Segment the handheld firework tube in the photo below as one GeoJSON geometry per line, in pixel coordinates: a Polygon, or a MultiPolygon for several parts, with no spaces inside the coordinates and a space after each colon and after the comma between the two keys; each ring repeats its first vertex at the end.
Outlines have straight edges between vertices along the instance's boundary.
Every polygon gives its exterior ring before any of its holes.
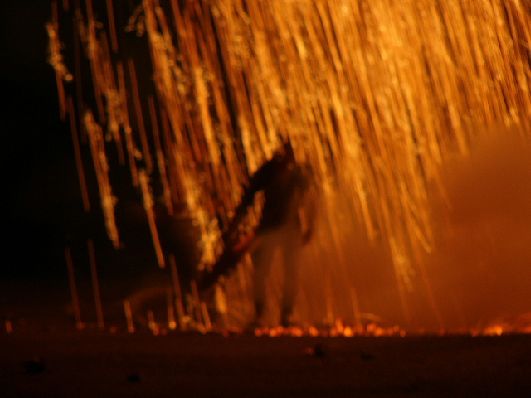
{"type": "Polygon", "coordinates": [[[257,238],[255,231],[252,232],[242,237],[239,237],[237,241],[233,242],[229,239],[225,240],[225,248],[224,250],[210,270],[206,270],[198,276],[198,280],[197,284],[200,291],[204,292],[207,291],[218,282],[221,277],[228,276],[237,266],[244,255],[249,252],[251,247],[255,242],[257,238]]]}

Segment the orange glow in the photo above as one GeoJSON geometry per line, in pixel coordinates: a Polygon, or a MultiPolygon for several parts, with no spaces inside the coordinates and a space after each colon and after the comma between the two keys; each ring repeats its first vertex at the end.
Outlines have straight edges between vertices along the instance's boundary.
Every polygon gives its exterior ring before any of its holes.
{"type": "Polygon", "coordinates": [[[132,313],[130,302],[128,300],[124,300],[123,303],[124,314],[125,314],[127,325],[127,330],[130,334],[135,332],[135,328],[132,313]]]}
{"type": "Polygon", "coordinates": [[[263,327],[254,329],[254,335],[258,337],[278,337],[282,336],[297,337],[345,337],[347,338],[359,336],[386,337],[392,336],[405,337],[407,333],[398,326],[388,327],[382,327],[375,324],[369,324],[365,330],[357,330],[350,326],[344,326],[341,321],[337,321],[333,327],[327,328],[318,328],[311,326],[306,328],[300,327],[263,327]]]}
{"type": "MultiPolygon", "coordinates": [[[[518,137],[519,147],[528,148],[531,116],[528,52],[531,34],[525,0],[421,0],[408,2],[331,0],[274,1],[268,0],[218,0],[189,2],[145,0],[131,18],[127,33],[116,27],[112,1],[107,0],[107,26],[96,19],[90,0],[78,11],[77,28],[90,65],[94,100],[83,115],[108,235],[116,248],[121,244],[113,213],[121,198],[114,197],[109,175],[110,142],[127,161],[133,185],[141,192],[159,267],[166,265],[153,210],[153,187],[161,185],[163,202],[172,216],[182,207],[199,232],[200,269],[209,268],[222,250],[221,232],[238,202],[247,177],[272,155],[282,138],[290,137],[297,159],[310,163],[317,180],[320,211],[317,234],[301,257],[304,264],[295,315],[299,324],[333,324],[325,333],[313,327],[286,330],[274,327],[255,330],[256,335],[402,336],[406,329],[448,330],[460,323],[469,330],[497,314],[494,310],[478,321],[472,304],[464,310],[466,300],[488,275],[496,275],[502,251],[512,245],[525,254],[526,235],[518,238],[515,226],[500,219],[523,217],[529,192],[523,190],[518,210],[472,224],[454,214],[473,214],[455,189],[467,171],[451,172],[461,162],[472,170],[481,140],[491,137],[493,129],[518,137]],[[120,36],[137,33],[147,43],[149,54],[128,54],[119,44],[120,36]],[[486,241],[501,224],[508,231],[505,242],[486,241]],[[152,76],[140,74],[140,58],[149,58],[152,76]],[[463,242],[478,231],[484,234],[474,248],[463,242]],[[152,81],[154,95],[141,89],[152,81]],[[452,290],[455,279],[467,288],[452,290]],[[112,55],[106,37],[111,37],[112,55]],[[498,254],[484,255],[487,249],[498,254]]],[[[251,314],[252,265],[247,257],[236,273],[222,282],[225,327],[240,327],[251,314]]],[[[186,319],[193,319],[204,331],[214,328],[195,288],[188,307],[180,290],[175,259],[170,261],[176,318],[171,323],[183,330],[186,319]]],[[[47,27],[50,40],[50,61],[56,72],[61,114],[73,108],[63,86],[75,77],[66,69],[58,32],[59,17],[55,14],[47,27]]],[[[281,278],[279,270],[273,272],[269,298],[278,301],[281,278]]],[[[479,327],[483,334],[502,334],[507,329],[497,326],[479,327]]],[[[471,203],[499,207],[478,195],[471,203]]],[[[465,183],[461,192],[472,197],[475,185],[465,183]]],[[[530,297],[518,296],[523,313],[530,297]]],[[[268,324],[277,324],[273,315],[268,324]]]]}
{"type": "Polygon", "coordinates": [[[13,324],[10,320],[6,320],[4,324],[5,328],[6,334],[10,334],[14,332],[13,324]]]}

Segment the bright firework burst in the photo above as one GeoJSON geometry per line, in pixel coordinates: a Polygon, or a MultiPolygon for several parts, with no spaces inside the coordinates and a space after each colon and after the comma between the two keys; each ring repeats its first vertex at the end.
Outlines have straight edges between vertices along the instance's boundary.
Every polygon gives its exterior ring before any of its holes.
{"type": "MultiPolygon", "coordinates": [[[[88,139],[109,239],[119,248],[120,236],[114,213],[121,199],[113,194],[108,157],[114,156],[128,166],[132,184],[141,193],[159,266],[169,263],[161,247],[154,216],[154,186],[170,215],[183,205],[199,231],[202,268],[212,264],[220,251],[220,232],[236,204],[248,176],[270,157],[282,137],[290,137],[298,158],[311,164],[322,188],[320,230],[309,250],[307,272],[322,282],[320,299],[302,291],[298,316],[304,320],[341,317],[359,319],[360,313],[356,288],[348,277],[354,268],[363,266],[348,256],[354,225],[362,225],[369,240],[383,245],[390,260],[405,321],[410,321],[413,304],[412,291],[421,290],[439,324],[443,324],[425,262],[435,243],[430,204],[433,186],[444,198],[445,188],[440,174],[451,155],[466,156],[479,131],[476,126],[517,125],[525,134],[531,115],[529,88],[529,17],[525,2],[519,0],[379,1],[293,0],[215,0],[162,2],[145,0],[130,12],[127,27],[114,20],[119,13],[110,0],[96,10],[90,0],[53,6],[52,20],[47,26],[50,39],[50,61],[57,72],[61,117],[71,114],[75,147],[78,152],[77,123],[88,139]],[[71,18],[74,33],[73,67],[61,54],[60,22],[71,18]],[[82,91],[80,47],[89,61],[93,93],[82,91]],[[130,50],[132,40],[147,44],[144,53],[130,50]]],[[[225,286],[236,319],[249,310],[245,297],[250,266],[246,263],[225,286]]],[[[85,208],[90,209],[82,162],[77,160],[85,208]]]]}

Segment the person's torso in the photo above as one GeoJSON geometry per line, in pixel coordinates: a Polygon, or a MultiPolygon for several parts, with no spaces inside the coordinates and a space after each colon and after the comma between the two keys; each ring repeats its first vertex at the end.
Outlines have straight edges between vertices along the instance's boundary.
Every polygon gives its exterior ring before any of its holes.
{"type": "Polygon", "coordinates": [[[306,181],[301,169],[296,164],[291,167],[278,171],[270,180],[264,189],[264,205],[260,225],[260,229],[274,228],[297,225],[298,221],[298,209],[304,197],[306,181]]]}

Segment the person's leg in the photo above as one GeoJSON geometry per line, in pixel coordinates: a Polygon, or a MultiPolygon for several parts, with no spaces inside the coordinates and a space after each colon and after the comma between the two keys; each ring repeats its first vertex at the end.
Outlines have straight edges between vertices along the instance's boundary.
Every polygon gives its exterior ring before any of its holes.
{"type": "Polygon", "coordinates": [[[281,325],[285,327],[290,325],[294,307],[298,284],[298,260],[300,249],[300,244],[296,236],[291,235],[295,232],[291,231],[282,241],[283,269],[284,277],[284,281],[281,312],[281,325]]]}
{"type": "Polygon", "coordinates": [[[265,308],[266,298],[266,280],[269,274],[275,249],[272,239],[267,235],[259,236],[259,242],[252,252],[252,260],[254,267],[253,281],[254,289],[255,322],[259,322],[263,316],[265,308]]]}

